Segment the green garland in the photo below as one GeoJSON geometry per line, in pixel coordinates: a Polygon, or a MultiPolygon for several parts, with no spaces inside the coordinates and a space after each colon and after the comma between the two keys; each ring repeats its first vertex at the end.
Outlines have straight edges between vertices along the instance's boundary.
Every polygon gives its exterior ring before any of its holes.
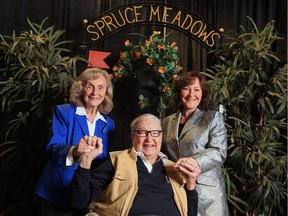
{"type": "MultiPolygon", "coordinates": [[[[160,78],[158,86],[158,89],[160,101],[158,105],[157,111],[159,113],[169,107],[170,100],[173,94],[173,83],[180,73],[182,69],[178,64],[179,59],[178,54],[178,47],[176,46],[176,42],[169,43],[164,41],[164,39],[159,31],[154,31],[152,35],[144,43],[140,42],[135,45],[130,41],[126,39],[125,44],[128,50],[120,53],[120,58],[117,63],[113,68],[113,72],[114,76],[113,80],[116,81],[126,76],[132,76],[137,77],[133,71],[132,66],[134,61],[141,58],[145,58],[147,63],[152,66],[155,66],[160,74],[160,78]]],[[[146,107],[149,103],[149,99],[144,97],[143,95],[139,95],[139,103],[141,108],[146,107]]]]}

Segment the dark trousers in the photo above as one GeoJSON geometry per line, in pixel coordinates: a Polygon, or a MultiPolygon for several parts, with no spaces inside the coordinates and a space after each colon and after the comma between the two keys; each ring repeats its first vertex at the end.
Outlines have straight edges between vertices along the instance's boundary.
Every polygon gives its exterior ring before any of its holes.
{"type": "Polygon", "coordinates": [[[39,212],[40,212],[39,216],[85,216],[86,213],[88,213],[88,210],[77,210],[70,208],[63,208],[47,200],[40,197],[38,197],[39,209],[40,209],[39,212]]]}

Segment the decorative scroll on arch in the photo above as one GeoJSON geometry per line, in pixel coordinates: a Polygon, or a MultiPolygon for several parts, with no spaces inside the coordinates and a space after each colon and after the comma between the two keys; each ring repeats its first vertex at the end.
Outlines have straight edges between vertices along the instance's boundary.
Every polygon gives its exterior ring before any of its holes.
{"type": "Polygon", "coordinates": [[[218,30],[208,22],[199,16],[175,5],[167,3],[159,2],[155,6],[155,1],[147,1],[143,2],[137,2],[124,5],[111,9],[91,21],[84,20],[85,34],[89,41],[85,41],[85,45],[94,45],[126,29],[135,27],[136,26],[148,25],[168,27],[179,31],[194,39],[205,48],[210,49],[221,40],[221,32],[225,30],[221,28],[218,30]]]}
{"type": "MultiPolygon", "coordinates": [[[[102,41],[133,28],[138,29],[138,26],[149,26],[158,27],[169,28],[180,32],[193,39],[199,44],[208,50],[212,48],[221,41],[221,31],[216,28],[204,19],[197,15],[177,5],[177,1],[173,4],[156,1],[142,1],[137,2],[131,1],[129,4],[116,7],[106,11],[101,15],[90,21],[84,20],[85,38],[83,48],[91,49],[91,47],[100,45],[102,41]]],[[[133,71],[135,75],[124,77],[115,82],[115,87],[121,91],[115,91],[115,96],[121,92],[121,101],[116,101],[118,104],[119,113],[123,114],[125,110],[129,110],[128,114],[134,117],[144,112],[148,112],[163,117],[166,109],[168,109],[168,104],[169,98],[164,100],[163,94],[170,95],[171,87],[159,85],[159,80],[168,76],[168,68],[165,68],[165,74],[161,74],[158,80],[155,81],[155,74],[159,75],[159,68],[164,68],[164,65],[154,62],[151,68],[147,63],[144,57],[137,59],[131,57],[130,61],[134,61],[131,69],[128,65],[118,68],[125,68],[133,71]]],[[[178,70],[169,75],[169,79],[178,74],[178,70]]],[[[165,33],[162,40],[165,41],[165,33]]],[[[113,66],[113,71],[115,76],[115,71],[113,66]]]]}

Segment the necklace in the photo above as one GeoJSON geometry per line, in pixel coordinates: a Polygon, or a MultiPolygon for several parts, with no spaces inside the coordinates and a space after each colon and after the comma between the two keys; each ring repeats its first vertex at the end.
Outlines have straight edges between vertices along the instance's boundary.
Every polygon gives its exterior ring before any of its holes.
{"type": "Polygon", "coordinates": [[[188,114],[188,116],[184,116],[181,114],[180,118],[182,119],[186,119],[190,117],[188,114]]]}
{"type": "Polygon", "coordinates": [[[180,123],[182,123],[182,124],[186,123],[187,119],[186,117],[181,115],[180,118],[180,123]]]}
{"type": "Polygon", "coordinates": [[[191,116],[191,114],[187,115],[188,116],[183,116],[181,112],[180,121],[182,123],[186,123],[187,120],[188,122],[188,120],[191,116]]]}

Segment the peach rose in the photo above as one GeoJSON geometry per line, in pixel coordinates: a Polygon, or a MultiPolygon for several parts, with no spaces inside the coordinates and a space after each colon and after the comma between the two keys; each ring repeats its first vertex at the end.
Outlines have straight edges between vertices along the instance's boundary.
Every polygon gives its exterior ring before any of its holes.
{"type": "Polygon", "coordinates": [[[126,40],[124,43],[124,44],[126,47],[130,45],[131,44],[129,40],[126,40]]]}
{"type": "Polygon", "coordinates": [[[159,45],[161,44],[157,45],[158,50],[163,49],[165,49],[165,46],[163,45],[159,45]]]}
{"type": "Polygon", "coordinates": [[[166,87],[162,89],[162,93],[163,92],[165,93],[169,91],[169,87],[166,87]]]}
{"type": "Polygon", "coordinates": [[[153,34],[156,35],[156,36],[161,34],[161,31],[153,31],[153,34]]]}
{"type": "Polygon", "coordinates": [[[115,65],[112,69],[113,71],[117,71],[119,67],[115,65]]]}
{"type": "Polygon", "coordinates": [[[116,72],[114,72],[114,74],[117,79],[120,78],[121,78],[121,77],[120,73],[116,72]]]}
{"type": "Polygon", "coordinates": [[[109,78],[112,80],[114,77],[114,75],[113,74],[109,74],[109,78]]]}
{"type": "Polygon", "coordinates": [[[161,66],[159,67],[158,68],[158,72],[162,74],[165,73],[166,69],[165,67],[161,66]]]}
{"type": "Polygon", "coordinates": [[[149,65],[153,65],[153,60],[151,58],[147,58],[146,61],[149,65]]]}
{"type": "Polygon", "coordinates": [[[142,51],[134,51],[135,58],[140,58],[142,55],[142,51]]]}

